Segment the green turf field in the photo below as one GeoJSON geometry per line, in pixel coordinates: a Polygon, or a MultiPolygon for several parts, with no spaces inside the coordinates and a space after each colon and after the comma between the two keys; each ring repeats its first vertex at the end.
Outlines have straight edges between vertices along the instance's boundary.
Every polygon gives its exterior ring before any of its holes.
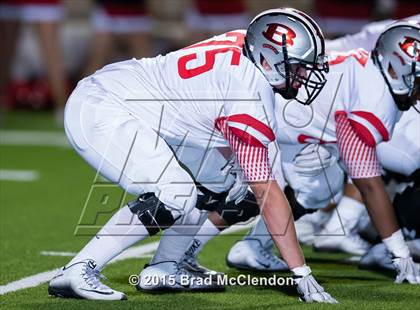
{"type": "MultiPolygon", "coordinates": [[[[55,126],[51,116],[46,113],[6,113],[1,117],[0,170],[32,170],[38,174],[37,180],[23,182],[3,180],[0,184],[0,287],[10,282],[56,268],[66,263],[70,257],[40,255],[42,251],[76,252],[89,238],[74,235],[87,196],[95,179],[94,173],[69,147],[28,145],[23,142],[19,145],[5,144],[9,133],[18,130],[25,135],[30,129],[60,132],[60,128],[55,126]]],[[[136,292],[135,288],[128,283],[128,276],[137,273],[149,259],[141,259],[128,259],[111,265],[103,271],[109,279],[106,283],[116,289],[127,293],[128,301],[118,302],[97,302],[51,298],[47,295],[47,284],[0,295],[0,308],[9,309],[65,309],[69,308],[88,309],[92,308],[109,309],[129,308],[146,309],[237,309],[324,308],[338,307],[334,305],[309,305],[298,303],[294,289],[289,287],[228,287],[224,293],[185,293],[150,295],[136,292]]],[[[314,253],[310,248],[304,248],[307,260],[318,280],[340,303],[339,307],[354,309],[419,309],[420,286],[394,285],[392,275],[360,270],[355,266],[345,262],[348,256],[341,254],[314,253]]],[[[211,241],[200,256],[200,262],[212,268],[225,272],[230,276],[239,275],[237,271],[227,268],[225,264],[225,255],[234,241],[240,238],[241,234],[221,236],[211,241]]],[[[117,190],[112,189],[110,194],[111,199],[120,197],[117,190]]],[[[96,190],[92,193],[100,195],[102,189],[96,190]]],[[[100,223],[106,219],[106,214],[100,217],[100,223]]],[[[253,276],[266,276],[259,273],[253,276]]],[[[146,240],[143,244],[152,241],[146,240]]]]}

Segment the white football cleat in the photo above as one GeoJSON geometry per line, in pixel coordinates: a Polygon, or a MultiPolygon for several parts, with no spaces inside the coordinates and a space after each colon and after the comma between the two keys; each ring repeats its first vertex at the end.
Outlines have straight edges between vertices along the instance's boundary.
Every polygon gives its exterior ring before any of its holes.
{"type": "Polygon", "coordinates": [[[287,264],[282,260],[271,252],[271,250],[263,247],[259,239],[244,239],[246,240],[241,240],[235,243],[228,253],[226,260],[228,266],[241,270],[262,271],[266,271],[270,272],[277,271],[285,271],[289,270],[287,264]]]}
{"type": "Polygon", "coordinates": [[[328,221],[330,217],[332,212],[327,213],[319,210],[313,213],[307,214],[303,216],[295,222],[295,227],[297,236],[300,243],[308,245],[313,245],[314,241],[316,237],[322,229],[323,225],[328,221]]]}
{"type": "Polygon", "coordinates": [[[212,270],[203,266],[198,263],[196,256],[188,252],[184,254],[184,255],[179,263],[180,268],[184,269],[190,272],[195,275],[199,276],[204,277],[208,276],[216,278],[218,276],[224,276],[224,274],[225,273],[212,270]]]}
{"type": "Polygon", "coordinates": [[[357,234],[349,234],[341,236],[333,235],[321,235],[316,237],[314,241],[314,250],[319,251],[341,252],[348,253],[354,255],[361,256],[367,253],[371,246],[368,242],[363,239],[357,234]]]}
{"type": "Polygon", "coordinates": [[[393,264],[392,257],[388,251],[383,243],[380,243],[375,245],[360,259],[359,264],[359,268],[364,269],[371,269],[378,270],[376,269],[394,270],[395,268],[393,264]]]}
{"type": "Polygon", "coordinates": [[[148,292],[165,291],[219,291],[224,290],[224,286],[219,284],[210,277],[196,276],[181,267],[175,261],[165,261],[154,264],[148,265],[147,264],[140,274],[140,280],[136,288],[139,290],[148,292]]]}
{"type": "Polygon", "coordinates": [[[71,265],[67,267],[63,267],[53,278],[49,283],[48,292],[50,295],[58,297],[97,300],[125,300],[127,299],[124,293],[116,291],[103,284],[100,279],[105,277],[101,275],[99,270],[96,269],[96,263],[92,260],[86,260],[71,265]]]}

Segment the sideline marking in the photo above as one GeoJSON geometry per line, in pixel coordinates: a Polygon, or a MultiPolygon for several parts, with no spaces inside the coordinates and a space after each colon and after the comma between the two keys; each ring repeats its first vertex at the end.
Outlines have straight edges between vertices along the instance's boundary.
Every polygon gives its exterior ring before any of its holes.
{"type": "Polygon", "coordinates": [[[5,145],[28,146],[54,146],[59,147],[70,148],[71,147],[67,140],[66,136],[63,132],[45,131],[36,131],[4,130],[0,130],[0,145],[5,145]]]}
{"type": "Polygon", "coordinates": [[[20,170],[4,169],[0,169],[0,181],[6,181],[27,182],[31,182],[40,179],[40,175],[38,171],[34,170],[20,170]]]}
{"type": "Polygon", "coordinates": [[[47,256],[55,256],[72,257],[74,256],[78,253],[74,252],[68,252],[50,251],[42,251],[41,250],[40,255],[47,256]]]}
{"type": "MultiPolygon", "coordinates": [[[[69,257],[73,257],[78,253],[74,252],[67,252],[49,251],[42,251],[41,250],[40,255],[47,256],[56,256],[69,257]]],[[[145,254],[137,256],[139,258],[149,258],[153,257],[153,254],[151,253],[149,254],[145,254]]]]}

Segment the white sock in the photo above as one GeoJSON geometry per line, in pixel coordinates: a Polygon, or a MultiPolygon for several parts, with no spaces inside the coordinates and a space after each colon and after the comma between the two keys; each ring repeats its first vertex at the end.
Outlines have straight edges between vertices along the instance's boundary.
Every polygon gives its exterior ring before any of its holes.
{"type": "Polygon", "coordinates": [[[312,213],[308,213],[299,218],[296,222],[298,223],[301,222],[308,222],[313,224],[318,227],[322,227],[328,220],[332,215],[334,211],[325,211],[321,209],[318,210],[312,213]]]}
{"type": "Polygon", "coordinates": [[[343,196],[332,215],[325,225],[324,230],[331,234],[344,235],[351,233],[356,227],[361,215],[364,213],[365,208],[364,204],[363,204],[358,201],[346,196],[343,196]]]}
{"type": "Polygon", "coordinates": [[[219,234],[220,234],[221,230],[214,225],[211,221],[207,219],[201,227],[194,239],[190,244],[188,248],[187,252],[191,252],[189,254],[196,256],[198,255],[206,244],[208,242],[219,234]]]}
{"type": "Polygon", "coordinates": [[[180,261],[192,240],[204,221],[208,217],[206,212],[201,213],[198,209],[194,208],[187,216],[187,219],[179,220],[174,224],[174,226],[165,230],[160,240],[158,248],[150,263],[155,264],[164,261],[180,261]]]}
{"type": "Polygon", "coordinates": [[[137,216],[134,215],[126,205],[112,216],[112,217],[102,228],[95,237],[91,239],[87,245],[71,260],[67,266],[80,261],[88,259],[91,259],[95,261],[98,269],[102,269],[110,260],[135,243],[149,236],[147,229],[142,225],[137,216]]]}
{"type": "Polygon", "coordinates": [[[184,253],[187,253],[191,255],[196,256],[200,253],[206,243],[219,234],[221,230],[217,227],[208,219],[203,223],[203,224],[198,232],[191,242],[190,242],[186,252],[184,253]]]}
{"type": "Polygon", "coordinates": [[[333,213],[333,211],[329,211],[319,210],[311,214],[307,214],[310,216],[310,215],[314,215],[314,220],[316,217],[317,222],[320,223],[324,223],[330,218],[333,213]]]}
{"type": "Polygon", "coordinates": [[[266,248],[273,246],[273,242],[271,236],[268,231],[264,221],[262,217],[260,217],[257,222],[256,224],[244,238],[244,240],[251,239],[256,239],[260,240],[261,244],[266,248]]]}
{"type": "Polygon", "coordinates": [[[155,264],[164,261],[178,261],[185,251],[191,241],[193,237],[185,234],[179,233],[171,228],[167,228],[164,232],[160,240],[158,248],[156,252],[151,260],[150,264],[155,264]]]}
{"type": "Polygon", "coordinates": [[[394,257],[399,257],[406,258],[410,256],[410,252],[403,235],[401,229],[400,229],[395,232],[389,237],[382,240],[386,247],[388,251],[392,253],[394,257]]]}

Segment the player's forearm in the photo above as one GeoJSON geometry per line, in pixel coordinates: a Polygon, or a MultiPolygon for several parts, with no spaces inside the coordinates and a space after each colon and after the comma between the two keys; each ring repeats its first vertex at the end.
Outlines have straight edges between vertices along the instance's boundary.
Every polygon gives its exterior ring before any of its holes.
{"type": "Polygon", "coordinates": [[[358,187],[361,193],[367,209],[370,214],[372,221],[388,251],[395,257],[404,258],[409,258],[410,253],[401,230],[399,229],[394,210],[388,195],[385,190],[382,180],[379,176],[374,178],[358,179],[353,180],[354,184],[358,187]]]}
{"type": "Polygon", "coordinates": [[[264,218],[265,222],[270,233],[283,258],[291,269],[304,265],[305,261],[297,238],[291,210],[286,198],[275,181],[270,181],[264,186],[251,186],[257,198],[257,201],[261,209],[261,213],[264,218]]]}
{"type": "Polygon", "coordinates": [[[281,255],[288,265],[290,269],[304,265],[305,263],[301,248],[298,242],[293,219],[290,209],[286,210],[280,210],[284,208],[270,204],[262,209],[262,215],[264,218],[268,229],[275,243],[281,254],[281,255]]]}
{"type": "Polygon", "coordinates": [[[383,184],[381,177],[373,177],[375,178],[357,179],[353,179],[353,182],[357,187],[361,193],[364,202],[374,225],[382,239],[388,238],[399,229],[392,204],[383,184]]]}

